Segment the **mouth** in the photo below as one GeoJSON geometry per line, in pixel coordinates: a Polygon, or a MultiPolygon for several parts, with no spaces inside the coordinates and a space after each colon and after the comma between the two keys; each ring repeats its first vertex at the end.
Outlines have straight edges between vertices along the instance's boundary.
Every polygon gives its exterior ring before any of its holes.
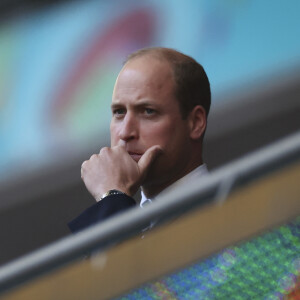
{"type": "Polygon", "coordinates": [[[143,154],[141,153],[134,152],[130,151],[128,151],[128,153],[131,157],[131,158],[137,162],[139,161],[143,154]]]}

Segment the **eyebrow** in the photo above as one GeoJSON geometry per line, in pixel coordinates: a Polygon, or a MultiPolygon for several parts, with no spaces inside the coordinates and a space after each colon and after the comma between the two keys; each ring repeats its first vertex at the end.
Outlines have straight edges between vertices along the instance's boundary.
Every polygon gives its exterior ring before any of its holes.
{"type": "Polygon", "coordinates": [[[111,105],[111,109],[118,108],[118,107],[122,106],[122,104],[114,103],[112,104],[111,105]]]}
{"type": "MultiPolygon", "coordinates": [[[[133,104],[132,106],[136,107],[149,106],[157,106],[157,103],[154,104],[154,103],[149,102],[149,100],[140,100],[142,101],[138,101],[138,102],[133,104]]],[[[113,109],[125,106],[126,105],[116,102],[118,103],[112,103],[111,105],[111,109],[113,109]]]]}

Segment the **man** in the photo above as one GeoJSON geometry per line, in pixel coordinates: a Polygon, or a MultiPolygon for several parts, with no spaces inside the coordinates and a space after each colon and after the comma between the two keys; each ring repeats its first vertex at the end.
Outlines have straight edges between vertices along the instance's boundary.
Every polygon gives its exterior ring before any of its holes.
{"type": "Polygon", "coordinates": [[[209,81],[203,68],[194,59],[174,50],[166,48],[148,48],[137,51],[129,56],[119,74],[114,87],[111,106],[112,112],[112,118],[110,127],[111,139],[111,147],[102,148],[99,154],[95,154],[87,161],[82,164],[81,176],[89,192],[93,195],[97,202],[69,224],[70,229],[74,232],[79,230],[135,205],[132,197],[141,186],[142,192],[141,206],[147,201],[151,201],[176,182],[182,182],[192,177],[198,177],[205,173],[205,166],[202,159],[203,137],[205,132],[211,99],[209,81]]]}

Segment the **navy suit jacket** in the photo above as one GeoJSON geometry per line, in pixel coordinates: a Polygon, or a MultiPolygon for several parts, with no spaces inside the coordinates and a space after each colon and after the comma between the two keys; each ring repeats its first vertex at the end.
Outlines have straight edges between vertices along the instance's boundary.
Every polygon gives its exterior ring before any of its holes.
{"type": "Polygon", "coordinates": [[[104,198],[100,201],[88,208],[72,221],[68,223],[70,230],[74,233],[79,231],[92,225],[96,223],[104,220],[111,216],[130,208],[136,205],[136,203],[134,199],[124,194],[118,194],[116,195],[111,195],[104,198]]]}

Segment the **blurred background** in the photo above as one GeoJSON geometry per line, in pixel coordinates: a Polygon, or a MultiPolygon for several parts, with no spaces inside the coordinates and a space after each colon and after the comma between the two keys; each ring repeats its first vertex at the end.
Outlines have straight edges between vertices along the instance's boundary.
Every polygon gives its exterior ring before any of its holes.
{"type": "Polygon", "coordinates": [[[102,147],[109,145],[110,102],[114,81],[127,55],[140,48],[151,46],[161,46],[174,48],[193,57],[204,66],[211,83],[213,105],[209,119],[205,148],[205,160],[211,170],[300,129],[300,2],[296,0],[285,1],[277,0],[246,0],[242,1],[192,0],[186,1],[130,0],[111,1],[105,0],[65,1],[1,0],[0,5],[0,238],[1,242],[0,259],[1,264],[68,234],[67,222],[94,202],[85,189],[80,178],[80,164],[102,147]]]}

